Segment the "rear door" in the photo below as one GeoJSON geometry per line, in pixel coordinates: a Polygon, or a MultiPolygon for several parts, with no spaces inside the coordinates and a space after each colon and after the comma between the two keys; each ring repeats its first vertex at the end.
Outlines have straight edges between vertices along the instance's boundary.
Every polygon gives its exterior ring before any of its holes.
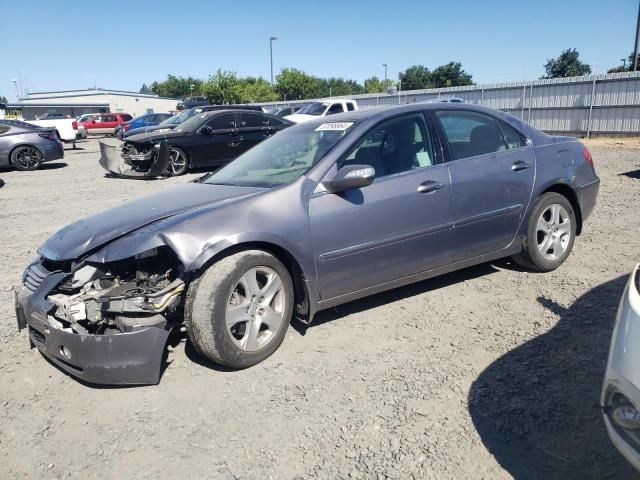
{"type": "Polygon", "coordinates": [[[427,127],[423,113],[403,116],[383,123],[366,134],[356,147],[333,167],[327,175],[332,175],[342,166],[350,163],[374,166],[377,175],[371,185],[337,194],[319,191],[313,194],[309,203],[311,229],[321,297],[327,299],[365,289],[450,263],[453,252],[453,239],[451,193],[448,166],[436,161],[433,129],[427,127]]]}
{"type": "Polygon", "coordinates": [[[513,241],[531,198],[535,173],[535,157],[532,148],[524,135],[501,120],[483,113],[461,109],[447,109],[435,112],[449,148],[449,165],[452,181],[452,196],[455,227],[455,244],[454,261],[459,261],[505,248],[513,241]]]}
{"type": "Polygon", "coordinates": [[[241,144],[236,149],[239,154],[251,148],[270,136],[272,130],[271,119],[263,113],[255,112],[242,111],[238,112],[240,123],[240,129],[239,129],[242,140],[241,144]]]}

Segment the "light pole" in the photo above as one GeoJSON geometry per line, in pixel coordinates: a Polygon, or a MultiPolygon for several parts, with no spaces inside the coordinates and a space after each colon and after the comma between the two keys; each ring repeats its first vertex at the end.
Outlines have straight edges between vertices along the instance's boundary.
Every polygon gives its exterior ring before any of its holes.
{"type": "Polygon", "coordinates": [[[274,83],[273,66],[273,49],[272,51],[273,45],[273,41],[278,39],[278,38],[274,36],[270,36],[270,65],[271,83],[272,87],[274,83]]]}
{"type": "Polygon", "coordinates": [[[386,63],[381,65],[384,67],[384,80],[386,86],[387,80],[387,69],[388,65],[386,63]]]}
{"type": "Polygon", "coordinates": [[[190,86],[190,91],[191,95],[189,96],[193,97],[193,91],[195,87],[195,86],[196,85],[192,84],[190,86]]]}
{"type": "Polygon", "coordinates": [[[619,59],[623,62],[623,69],[626,70],[626,60],[624,57],[623,59],[619,59]]]}
{"type": "Polygon", "coordinates": [[[17,83],[17,79],[14,78],[12,81],[13,85],[14,83],[15,93],[16,97],[19,102],[21,100],[20,97],[19,91],[17,83]]]}

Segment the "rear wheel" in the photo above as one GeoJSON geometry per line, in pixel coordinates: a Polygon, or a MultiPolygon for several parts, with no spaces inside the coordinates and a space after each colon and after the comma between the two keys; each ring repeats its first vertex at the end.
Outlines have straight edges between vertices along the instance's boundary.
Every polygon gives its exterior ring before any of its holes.
{"type": "Polygon", "coordinates": [[[30,171],[38,169],[42,162],[42,154],[37,148],[27,145],[16,147],[11,154],[11,163],[17,170],[26,171],[30,171]]]}
{"type": "Polygon", "coordinates": [[[569,255],[572,249],[576,233],[576,222],[575,213],[571,204],[564,196],[554,192],[549,192],[542,195],[536,202],[529,217],[527,235],[522,252],[514,257],[515,262],[524,267],[543,272],[551,271],[559,267],[569,255]]]}
{"type": "Polygon", "coordinates": [[[187,155],[182,149],[175,147],[171,147],[170,154],[170,162],[166,172],[168,176],[177,176],[184,175],[188,171],[189,165],[189,160],[187,155]]]}
{"type": "Polygon", "coordinates": [[[271,355],[282,343],[293,313],[293,284],[289,272],[281,262],[267,252],[256,250],[248,250],[231,255],[217,262],[207,269],[200,278],[190,285],[187,295],[185,314],[188,336],[198,352],[215,362],[235,368],[244,368],[257,364],[271,355]]]}

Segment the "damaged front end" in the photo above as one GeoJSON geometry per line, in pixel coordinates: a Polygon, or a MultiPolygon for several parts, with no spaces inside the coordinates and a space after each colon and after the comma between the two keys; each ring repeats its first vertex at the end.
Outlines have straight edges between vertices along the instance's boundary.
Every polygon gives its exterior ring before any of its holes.
{"type": "Polygon", "coordinates": [[[148,179],[160,176],[167,172],[170,162],[170,148],[165,141],[154,143],[146,143],[139,145],[127,142],[121,148],[116,145],[99,142],[101,155],[99,162],[102,167],[113,175],[125,178],[140,179],[148,179]]]}
{"type": "Polygon", "coordinates": [[[67,372],[90,383],[113,384],[155,384],[159,382],[164,352],[169,334],[181,326],[185,285],[183,268],[169,247],[162,246],[126,259],[107,263],[91,262],[87,260],[79,262],[56,262],[42,257],[26,269],[22,287],[15,300],[19,326],[28,326],[31,343],[54,363],[67,372]]]}

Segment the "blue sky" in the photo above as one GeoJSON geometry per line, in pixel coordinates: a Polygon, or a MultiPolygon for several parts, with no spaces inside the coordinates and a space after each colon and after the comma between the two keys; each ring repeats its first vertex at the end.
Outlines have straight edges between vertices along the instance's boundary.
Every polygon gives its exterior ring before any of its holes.
{"type": "Polygon", "coordinates": [[[0,0],[0,95],[15,100],[12,79],[21,76],[23,88],[33,91],[61,90],[93,86],[95,76],[98,87],[137,91],[142,84],[164,79],[168,73],[205,78],[219,68],[235,71],[240,75],[269,76],[269,35],[280,37],[274,44],[274,71],[291,66],[318,76],[341,76],[362,81],[371,75],[383,76],[383,62],[388,64],[390,78],[411,65],[422,64],[431,68],[453,60],[461,62],[477,84],[537,78],[543,73],[543,63],[567,48],[578,48],[582,58],[601,72],[616,65],[632,51],[639,0],[523,1],[490,0],[414,1],[395,2],[387,0],[259,1],[103,1],[32,1],[0,0]]]}

